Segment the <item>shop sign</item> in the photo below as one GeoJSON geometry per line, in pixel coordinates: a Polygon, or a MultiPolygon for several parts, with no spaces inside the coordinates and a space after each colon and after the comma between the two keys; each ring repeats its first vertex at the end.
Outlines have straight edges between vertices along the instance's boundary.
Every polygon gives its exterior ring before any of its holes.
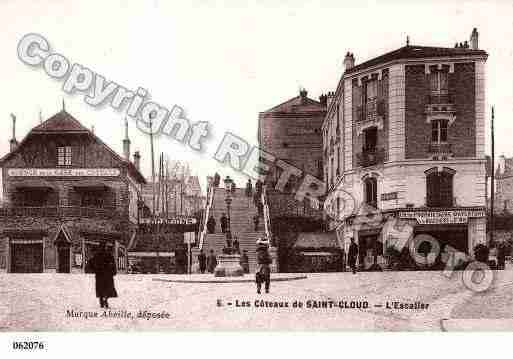
{"type": "Polygon", "coordinates": [[[120,175],[120,170],[117,168],[12,168],[7,171],[9,177],[116,177],[120,175]]]}
{"type": "Polygon", "coordinates": [[[420,224],[464,224],[468,223],[468,218],[478,218],[485,217],[485,210],[448,210],[446,211],[419,211],[399,212],[399,218],[404,219],[414,219],[420,224]]]}
{"type": "Polygon", "coordinates": [[[398,197],[398,192],[391,192],[387,193],[382,193],[381,196],[381,200],[383,201],[396,200],[398,197]]]}

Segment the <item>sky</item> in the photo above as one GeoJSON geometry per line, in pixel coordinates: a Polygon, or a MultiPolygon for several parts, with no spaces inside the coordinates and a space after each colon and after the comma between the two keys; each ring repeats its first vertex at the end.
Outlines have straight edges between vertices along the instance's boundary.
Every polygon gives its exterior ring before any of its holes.
{"type": "MultiPolygon", "coordinates": [[[[209,121],[211,136],[204,144],[206,151],[199,153],[170,138],[160,137],[155,140],[155,153],[164,152],[170,159],[190,162],[192,174],[198,174],[205,189],[206,176],[218,171],[243,183],[245,177],[218,163],[212,157],[227,130],[257,146],[257,114],[297,95],[300,87],[307,88],[309,97],[316,99],[323,93],[334,90],[343,72],[343,57],[347,51],[353,52],[358,63],[405,45],[407,35],[413,45],[453,47],[454,43],[468,40],[473,27],[479,28],[479,47],[488,52],[486,88],[488,121],[490,104],[495,104],[496,122],[496,153],[513,157],[513,128],[511,124],[513,97],[513,5],[510,1],[484,2],[410,1],[352,2],[338,1],[151,1],[0,1],[0,21],[3,30],[0,34],[0,157],[8,152],[11,129],[10,112],[17,116],[17,137],[19,141],[38,123],[40,110],[44,120],[60,111],[64,100],[67,111],[87,127],[94,126],[96,134],[117,152],[122,153],[124,112],[118,112],[109,107],[95,108],[85,103],[83,92],[69,95],[62,91],[63,82],[50,78],[42,68],[31,68],[18,59],[16,52],[18,42],[27,33],[39,33],[49,41],[52,51],[62,54],[73,63],[79,63],[131,90],[141,87],[148,90],[152,100],[166,107],[182,106],[191,122],[209,121]]],[[[138,130],[133,122],[129,122],[131,151],[140,150],[142,157],[142,171],[148,177],[151,173],[149,137],[138,130]]],[[[489,134],[487,121],[487,149],[489,153],[489,134]]]]}

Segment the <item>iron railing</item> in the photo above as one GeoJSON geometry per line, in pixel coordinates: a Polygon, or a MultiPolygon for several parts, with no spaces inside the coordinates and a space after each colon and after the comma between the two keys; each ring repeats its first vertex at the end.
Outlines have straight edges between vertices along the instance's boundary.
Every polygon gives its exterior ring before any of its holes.
{"type": "Polygon", "coordinates": [[[378,148],[370,150],[364,150],[357,154],[357,162],[359,166],[363,167],[367,167],[376,165],[382,163],[386,160],[386,153],[384,148],[378,148]]]}

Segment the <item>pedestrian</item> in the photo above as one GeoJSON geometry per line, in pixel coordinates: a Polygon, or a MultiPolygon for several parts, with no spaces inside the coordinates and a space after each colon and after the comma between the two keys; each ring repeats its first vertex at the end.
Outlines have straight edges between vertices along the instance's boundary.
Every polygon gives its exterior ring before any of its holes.
{"type": "Polygon", "coordinates": [[[262,191],[263,184],[261,180],[260,179],[256,181],[255,187],[257,195],[261,195],[262,191]]]}
{"type": "Polygon", "coordinates": [[[358,247],[355,242],[353,237],[352,239],[351,237],[351,243],[349,247],[348,254],[348,263],[354,275],[355,273],[356,275],[356,261],[358,254],[358,247]]]}
{"type": "Polygon", "coordinates": [[[257,293],[260,294],[261,290],[262,283],[265,283],[265,289],[266,293],[269,293],[270,287],[270,265],[272,261],[268,251],[268,243],[260,238],[257,242],[257,261],[258,267],[255,276],[257,288],[257,293]]]}
{"type": "Polygon", "coordinates": [[[220,181],[220,175],[216,172],[215,171],[214,178],[214,187],[219,187],[220,181]]]}
{"type": "Polygon", "coordinates": [[[253,217],[254,227],[254,231],[256,232],[258,231],[259,221],[259,217],[260,216],[256,215],[253,217]]]}
{"type": "Polygon", "coordinates": [[[114,284],[114,277],[117,273],[115,261],[113,255],[107,249],[106,242],[102,242],[99,246],[93,258],[89,261],[90,269],[95,275],[95,285],[96,297],[99,298],[100,306],[103,308],[109,308],[108,302],[108,298],[114,298],[118,296],[114,284]]]}
{"type": "Polygon", "coordinates": [[[232,244],[234,253],[240,253],[240,247],[239,242],[237,238],[238,237],[235,237],[232,244]]]}
{"type": "Polygon", "coordinates": [[[222,217],[221,215],[220,220],[221,229],[222,233],[226,233],[227,230],[228,218],[227,218],[225,213],[222,213],[222,217]]]}
{"type": "Polygon", "coordinates": [[[231,183],[231,192],[234,194],[236,190],[236,185],[235,181],[232,180],[231,183]]]}
{"type": "Polygon", "coordinates": [[[249,273],[249,258],[247,254],[247,250],[243,250],[243,254],[241,256],[240,260],[240,264],[242,268],[244,273],[249,273]]]}
{"type": "Polygon", "coordinates": [[[246,189],[245,193],[247,197],[251,197],[252,195],[253,190],[253,186],[251,180],[252,179],[248,179],[247,183],[246,184],[246,189]]]}
{"type": "Polygon", "coordinates": [[[505,260],[506,250],[504,242],[500,242],[497,248],[497,269],[502,270],[506,269],[505,268],[505,260]]]}
{"type": "Polygon", "coordinates": [[[200,250],[200,252],[198,256],[198,260],[200,273],[204,273],[206,269],[206,259],[207,259],[205,254],[204,254],[203,250],[200,250]]]}
{"type": "Polygon", "coordinates": [[[210,253],[207,259],[207,269],[209,273],[213,273],[217,265],[217,260],[213,250],[210,250],[210,253]]]}
{"type": "Polygon", "coordinates": [[[215,233],[216,223],[216,221],[213,215],[210,215],[210,216],[207,222],[207,227],[208,233],[212,233],[211,234],[215,233]]]}

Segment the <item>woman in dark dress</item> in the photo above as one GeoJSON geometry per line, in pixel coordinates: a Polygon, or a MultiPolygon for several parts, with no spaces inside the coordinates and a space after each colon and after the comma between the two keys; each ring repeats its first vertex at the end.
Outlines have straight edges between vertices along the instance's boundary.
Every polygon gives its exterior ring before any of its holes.
{"type": "Polygon", "coordinates": [[[117,273],[115,261],[113,255],[107,250],[106,243],[102,243],[98,249],[97,253],[93,257],[90,262],[91,270],[95,275],[95,283],[96,297],[99,298],[100,304],[102,308],[109,308],[108,303],[108,298],[118,297],[114,284],[114,277],[117,273]]]}

